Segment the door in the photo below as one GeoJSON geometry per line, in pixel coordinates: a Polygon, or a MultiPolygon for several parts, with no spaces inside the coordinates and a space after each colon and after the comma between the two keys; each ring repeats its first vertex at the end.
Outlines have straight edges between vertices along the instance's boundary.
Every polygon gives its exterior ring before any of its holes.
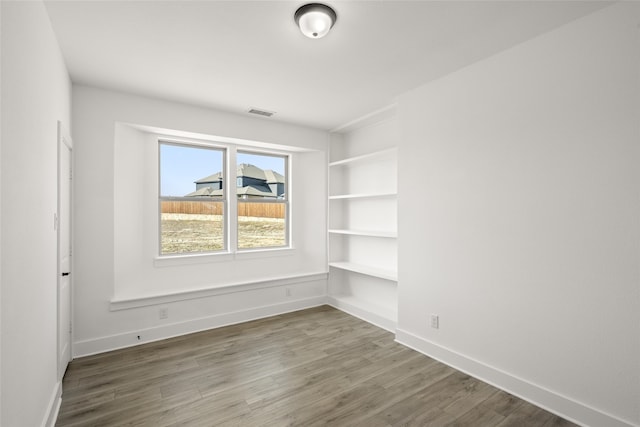
{"type": "Polygon", "coordinates": [[[57,282],[58,290],[57,294],[58,298],[58,378],[62,378],[71,359],[71,329],[72,295],[71,288],[72,278],[71,273],[72,269],[71,258],[71,198],[72,160],[72,147],[71,140],[64,131],[62,125],[58,121],[58,209],[56,221],[58,240],[58,278],[57,282]]]}

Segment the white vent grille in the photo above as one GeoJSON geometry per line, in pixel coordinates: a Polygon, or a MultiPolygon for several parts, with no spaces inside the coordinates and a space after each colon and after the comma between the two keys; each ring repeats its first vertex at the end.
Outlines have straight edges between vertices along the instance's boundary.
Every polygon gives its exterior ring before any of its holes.
{"type": "Polygon", "coordinates": [[[248,111],[249,113],[267,117],[270,117],[274,115],[276,113],[274,112],[268,111],[254,108],[250,108],[248,111]]]}

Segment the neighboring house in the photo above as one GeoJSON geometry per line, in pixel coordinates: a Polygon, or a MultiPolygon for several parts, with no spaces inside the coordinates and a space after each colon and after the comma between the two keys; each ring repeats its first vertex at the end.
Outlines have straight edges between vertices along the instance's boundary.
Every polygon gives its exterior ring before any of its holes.
{"type": "MultiPolygon", "coordinates": [[[[283,198],[285,190],[285,180],[284,176],[272,170],[265,170],[253,165],[244,163],[237,166],[237,194],[239,198],[283,198]]],[[[222,171],[200,179],[194,182],[196,185],[196,190],[184,196],[186,197],[214,197],[223,195],[223,176],[222,171]]]]}
{"type": "Polygon", "coordinates": [[[195,181],[196,186],[196,190],[199,190],[203,188],[210,188],[214,190],[222,190],[222,171],[217,173],[209,176],[195,181]]]}
{"type": "Polygon", "coordinates": [[[214,174],[200,179],[195,181],[196,187],[196,191],[190,193],[184,196],[186,197],[196,197],[200,196],[205,197],[223,197],[223,186],[222,171],[214,174]]]}

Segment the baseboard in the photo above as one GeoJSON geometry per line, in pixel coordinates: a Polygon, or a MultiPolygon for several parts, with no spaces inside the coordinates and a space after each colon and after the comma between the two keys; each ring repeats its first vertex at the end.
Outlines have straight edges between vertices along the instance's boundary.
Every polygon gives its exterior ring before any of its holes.
{"type": "Polygon", "coordinates": [[[548,411],[556,414],[579,425],[597,427],[603,426],[614,427],[640,427],[639,425],[621,419],[588,406],[552,391],[470,358],[399,328],[396,332],[396,341],[419,352],[503,390],[548,411]]]}
{"type": "Polygon", "coordinates": [[[351,304],[343,299],[326,296],[326,303],[333,307],[381,328],[393,333],[396,331],[396,322],[371,310],[362,307],[355,304],[351,304]]]}
{"type": "Polygon", "coordinates": [[[55,386],[47,408],[46,416],[42,423],[42,427],[54,427],[57,419],[61,404],[62,390],[62,382],[58,381],[55,386]]]}
{"type": "Polygon", "coordinates": [[[81,357],[133,346],[197,332],[230,325],[309,308],[326,304],[326,296],[313,297],[253,308],[245,310],[216,315],[160,326],[138,331],[133,331],[74,343],[74,357],[81,357]],[[134,339],[138,334],[142,338],[138,341],[134,339]]]}

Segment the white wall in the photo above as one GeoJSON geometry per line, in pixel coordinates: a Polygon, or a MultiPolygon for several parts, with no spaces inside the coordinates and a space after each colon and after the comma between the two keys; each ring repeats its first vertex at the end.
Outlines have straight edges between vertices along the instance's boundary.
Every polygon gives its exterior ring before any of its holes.
{"type": "MultiPolygon", "coordinates": [[[[0,260],[2,259],[2,217],[2,199],[1,195],[2,183],[2,127],[2,102],[0,102],[0,260]]],[[[2,313],[2,263],[0,262],[0,376],[2,371],[2,317],[1,313],[2,313]]],[[[0,4],[0,54],[2,51],[2,8],[0,4]]],[[[2,61],[0,56],[0,100],[2,100],[2,67],[1,65],[2,61]]],[[[2,420],[2,382],[0,379],[0,420],[2,420]]]]}
{"type": "Polygon", "coordinates": [[[57,120],[70,126],[70,81],[44,6],[41,2],[1,2],[2,16],[2,144],[1,187],[2,223],[1,268],[2,294],[1,321],[2,353],[1,357],[2,411],[1,426],[41,426],[55,412],[60,390],[57,376],[56,233],[53,227],[53,216],[56,211],[57,177],[57,120]]]}
{"type": "Polygon", "coordinates": [[[590,426],[640,425],[640,228],[639,35],[640,11],[637,2],[614,5],[403,95],[399,101],[402,136],[399,154],[399,340],[590,426]],[[428,328],[430,313],[440,315],[440,330],[428,328]]]}
{"type": "MultiPolygon", "coordinates": [[[[2,126],[2,102],[0,102],[0,260],[2,259],[2,223],[2,199],[1,195],[2,183],[2,126]]],[[[0,375],[2,371],[2,314],[2,263],[0,262],[0,375]]],[[[0,4],[0,54],[2,51],[2,8],[0,4]]],[[[0,56],[0,100],[2,100],[2,67],[1,65],[2,61],[0,56]]],[[[0,420],[2,420],[2,382],[0,379],[0,420]]]]}
{"type": "Polygon", "coordinates": [[[75,187],[75,354],[86,354],[138,343],[137,336],[146,341],[324,303],[326,290],[326,169],[328,136],[326,132],[276,122],[80,86],[73,86],[74,139],[76,160],[75,187]],[[295,151],[292,155],[292,218],[294,250],[282,255],[268,257],[226,256],[203,263],[160,263],[156,260],[157,226],[157,145],[148,128],[154,128],[262,142],[295,151]],[[159,307],[169,308],[169,319],[159,320],[159,307]],[[224,287],[229,284],[262,282],[259,286],[224,287]],[[299,277],[283,281],[273,280],[283,277],[299,277]],[[130,201],[136,201],[134,210],[130,201]]]}

